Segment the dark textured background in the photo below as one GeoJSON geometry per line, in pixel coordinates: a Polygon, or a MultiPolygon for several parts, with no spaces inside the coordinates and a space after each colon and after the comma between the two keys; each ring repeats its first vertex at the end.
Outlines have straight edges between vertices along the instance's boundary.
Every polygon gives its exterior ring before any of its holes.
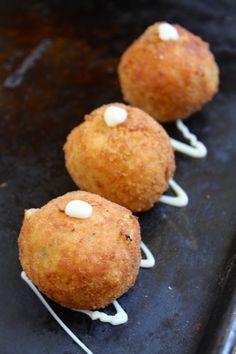
{"type": "MultiPolygon", "coordinates": [[[[223,269],[235,237],[236,192],[235,187],[236,153],[235,141],[236,121],[236,65],[236,1],[169,1],[105,1],[101,2],[83,1],[14,1],[0,2],[0,150],[1,154],[0,205],[0,282],[0,353],[5,354],[73,354],[81,352],[52,318],[20,277],[20,266],[18,260],[17,240],[24,208],[39,207],[54,197],[76,188],[64,169],[62,146],[69,131],[83,119],[83,115],[101,104],[121,100],[116,70],[119,57],[128,44],[150,24],[157,20],[177,22],[209,41],[221,70],[221,85],[219,94],[208,106],[188,120],[187,124],[209,148],[209,154],[205,160],[196,160],[177,154],[177,169],[175,179],[189,192],[190,202],[188,208],[180,209],[158,204],[150,211],[140,215],[143,239],[153,252],[157,260],[156,268],[149,270],[141,270],[135,287],[122,297],[121,303],[129,314],[129,323],[116,327],[98,322],[91,322],[86,316],[73,313],[54,304],[53,306],[69,327],[97,354],[177,354],[194,353],[197,349],[216,298],[221,289],[223,269]],[[23,76],[21,85],[14,88],[5,87],[4,82],[21,64],[24,59],[43,39],[50,39],[52,44],[23,76]]],[[[172,135],[178,137],[177,130],[172,126],[168,126],[172,135]]]]}

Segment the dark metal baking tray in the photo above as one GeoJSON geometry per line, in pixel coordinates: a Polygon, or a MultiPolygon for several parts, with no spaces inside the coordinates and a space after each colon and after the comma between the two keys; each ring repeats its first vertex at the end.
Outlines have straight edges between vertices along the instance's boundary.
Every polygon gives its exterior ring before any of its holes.
{"type": "MultiPolygon", "coordinates": [[[[56,323],[20,277],[21,268],[18,259],[17,239],[24,209],[43,205],[50,199],[76,188],[64,168],[62,146],[69,131],[83,119],[84,114],[104,103],[122,100],[116,70],[119,57],[128,44],[150,24],[159,19],[182,24],[211,43],[211,47],[221,68],[221,86],[218,96],[200,112],[190,118],[186,123],[207,145],[209,152],[206,159],[196,160],[177,154],[177,169],[175,179],[189,192],[190,202],[188,207],[180,209],[158,204],[151,210],[140,215],[143,239],[157,257],[156,267],[150,270],[141,269],[136,286],[120,299],[129,316],[129,323],[116,327],[98,322],[92,322],[84,315],[76,314],[52,303],[53,307],[71,329],[97,354],[118,354],[125,353],[138,354],[233,353],[235,334],[235,272],[236,190],[235,186],[236,154],[235,134],[236,130],[236,87],[235,83],[236,65],[236,10],[234,1],[183,1],[85,1],[14,1],[0,2],[0,125],[1,129],[0,232],[0,353],[5,354],[75,354],[81,351],[56,323]],[[32,51],[36,54],[32,62],[22,66],[26,58],[32,55],[32,51]]],[[[172,135],[179,136],[173,125],[166,127],[172,135]]]]}

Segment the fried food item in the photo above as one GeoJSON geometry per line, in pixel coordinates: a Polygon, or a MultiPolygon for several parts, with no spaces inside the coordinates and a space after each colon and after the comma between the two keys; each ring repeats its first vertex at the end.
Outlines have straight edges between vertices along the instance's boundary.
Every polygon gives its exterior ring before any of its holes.
{"type": "Polygon", "coordinates": [[[35,285],[46,295],[63,306],[71,308],[90,309],[103,308],[124,293],[134,285],[139,270],[141,257],[140,250],[140,230],[138,221],[130,211],[97,195],[81,191],[68,193],[51,201],[40,209],[34,209],[26,210],[22,228],[18,239],[20,261],[25,272],[35,285]]]}
{"type": "Polygon", "coordinates": [[[157,120],[161,122],[167,122],[185,118],[197,111],[207,102],[211,100],[218,90],[219,78],[219,70],[213,55],[209,49],[208,43],[204,42],[200,37],[193,34],[179,25],[171,25],[162,22],[158,22],[147,28],[143,34],[129,46],[122,56],[119,65],[118,70],[121,87],[125,101],[144,110],[157,120]]]}
{"type": "Polygon", "coordinates": [[[115,103],[102,106],[85,117],[85,122],[73,129],[68,136],[64,147],[66,167],[73,180],[81,189],[98,194],[133,211],[140,211],[147,210],[153,206],[168,187],[168,181],[173,175],[175,168],[174,154],[169,137],[162,126],[144,112],[139,109],[119,103],[115,103]]]}

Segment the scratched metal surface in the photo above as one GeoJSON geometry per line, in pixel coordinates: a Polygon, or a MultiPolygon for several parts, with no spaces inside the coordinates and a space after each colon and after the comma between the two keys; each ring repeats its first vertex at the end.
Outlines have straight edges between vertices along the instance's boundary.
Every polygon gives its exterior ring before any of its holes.
{"type": "MultiPolygon", "coordinates": [[[[85,113],[106,102],[121,100],[116,70],[119,57],[128,44],[150,24],[159,19],[178,22],[209,41],[221,68],[221,89],[216,98],[199,113],[189,119],[187,125],[208,145],[209,153],[205,160],[195,160],[177,154],[176,180],[189,192],[190,202],[188,208],[180,209],[158,204],[150,211],[140,215],[143,239],[156,256],[157,266],[150,270],[141,270],[135,287],[119,300],[129,314],[129,322],[123,326],[115,327],[98,322],[91,322],[86,316],[73,313],[54,304],[53,307],[71,329],[96,353],[113,354],[130,353],[174,354],[195,353],[221,286],[221,275],[235,235],[236,194],[235,185],[236,147],[235,143],[236,111],[235,67],[236,29],[235,6],[232,1],[203,1],[194,2],[179,0],[178,4],[170,0],[165,1],[97,2],[88,0],[85,5],[80,2],[53,1],[49,2],[31,1],[0,3],[0,140],[1,162],[0,199],[0,277],[1,281],[0,298],[0,352],[6,354],[42,354],[46,353],[73,354],[81,352],[50,316],[28,287],[20,279],[20,267],[17,255],[17,240],[24,208],[39,207],[54,197],[76,188],[64,169],[62,146],[69,131],[82,120],[85,113]]],[[[172,125],[168,129],[173,136],[178,137],[178,133],[172,125]]]]}

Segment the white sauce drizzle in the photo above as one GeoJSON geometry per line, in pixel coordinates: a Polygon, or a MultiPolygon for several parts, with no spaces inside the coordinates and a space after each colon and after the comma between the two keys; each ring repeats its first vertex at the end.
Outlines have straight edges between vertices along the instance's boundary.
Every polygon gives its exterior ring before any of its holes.
{"type": "Polygon", "coordinates": [[[70,336],[72,340],[88,354],[93,354],[93,352],[76,336],[65,324],[58,316],[51,307],[41,294],[39,291],[27,276],[25,272],[23,270],[21,273],[21,277],[27,284],[32,290],[36,295],[42,303],[52,316],[66,333],[70,336]]]}
{"type": "Polygon", "coordinates": [[[188,196],[184,190],[172,179],[169,181],[169,185],[176,194],[176,197],[164,195],[160,197],[160,202],[173,206],[178,207],[183,207],[187,205],[188,203],[188,196]]]}
{"type": "Polygon", "coordinates": [[[112,303],[115,308],[117,312],[115,315],[108,315],[105,313],[101,311],[97,311],[86,310],[76,309],[72,308],[71,310],[83,313],[87,315],[93,320],[99,320],[102,322],[111,323],[109,324],[116,325],[120,325],[126,323],[128,320],[128,316],[127,314],[117,301],[116,300],[112,303]]]}
{"type": "Polygon", "coordinates": [[[11,75],[6,78],[3,84],[5,87],[10,88],[14,88],[20,85],[24,79],[24,77],[26,73],[34,64],[37,60],[41,58],[42,54],[52,45],[52,43],[51,39],[45,39],[40,42],[24,60],[18,69],[15,70],[11,75]]]}
{"type": "MultiPolygon", "coordinates": [[[[24,271],[21,272],[21,277],[27,284],[36,295],[48,311],[61,327],[71,338],[79,346],[88,354],[93,354],[93,352],[72,332],[59,317],[45,299],[36,287],[28,277],[24,271]]],[[[128,315],[116,300],[112,303],[116,310],[116,315],[109,315],[101,311],[94,311],[86,310],[71,308],[71,310],[78,312],[83,313],[89,316],[93,320],[99,320],[103,322],[109,323],[113,325],[120,325],[126,323],[128,320],[128,315]]],[[[140,268],[149,268],[154,267],[155,263],[155,259],[151,252],[145,244],[141,241],[141,248],[145,255],[147,259],[142,259],[140,263],[140,268]]]]}
{"type": "Polygon", "coordinates": [[[176,123],[177,129],[182,133],[183,137],[189,140],[191,146],[174,139],[171,139],[171,143],[172,145],[175,150],[182,153],[195,158],[202,158],[206,156],[207,154],[207,149],[205,145],[197,139],[196,135],[192,134],[189,130],[187,126],[184,124],[182,120],[178,120],[176,123]]]}
{"type": "Polygon", "coordinates": [[[155,259],[151,252],[146,245],[142,242],[141,243],[141,249],[144,253],[146,257],[146,259],[141,259],[140,267],[143,268],[151,268],[155,266],[155,259]]]}

